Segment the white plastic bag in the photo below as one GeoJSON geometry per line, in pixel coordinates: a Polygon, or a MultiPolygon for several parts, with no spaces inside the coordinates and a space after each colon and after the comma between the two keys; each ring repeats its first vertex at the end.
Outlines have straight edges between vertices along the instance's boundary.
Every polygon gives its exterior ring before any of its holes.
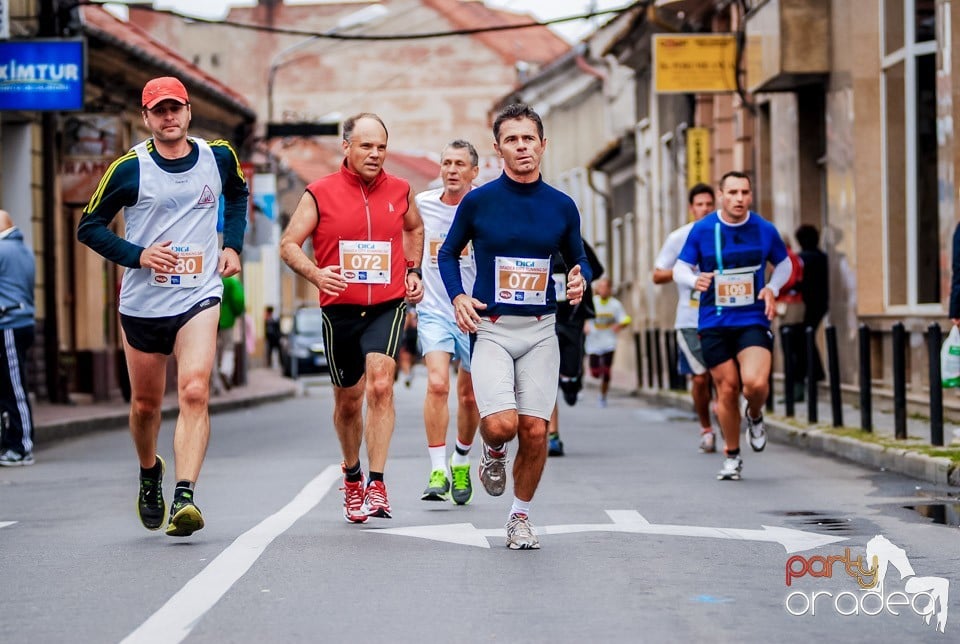
{"type": "Polygon", "coordinates": [[[953,324],[951,330],[943,344],[941,350],[941,374],[942,386],[945,388],[953,388],[960,387],[960,327],[953,324]]]}

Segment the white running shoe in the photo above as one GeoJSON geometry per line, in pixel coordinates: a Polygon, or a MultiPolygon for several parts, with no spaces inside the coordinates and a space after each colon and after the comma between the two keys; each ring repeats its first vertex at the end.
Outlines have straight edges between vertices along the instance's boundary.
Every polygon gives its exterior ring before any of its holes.
{"type": "Polygon", "coordinates": [[[725,458],[721,469],[717,476],[718,480],[740,480],[743,463],[739,455],[738,456],[725,458]]]}
{"type": "Polygon", "coordinates": [[[512,514],[506,526],[506,546],[510,549],[516,550],[533,549],[540,549],[539,541],[528,519],[527,515],[521,514],[512,514]]]}
{"type": "Polygon", "coordinates": [[[744,414],[747,429],[749,442],[753,450],[757,452],[763,451],[767,442],[765,427],[762,416],[756,420],[751,419],[747,413],[744,414]]]}
{"type": "Polygon", "coordinates": [[[699,450],[703,453],[713,453],[716,451],[715,438],[715,433],[711,431],[709,432],[702,432],[700,436],[699,450]]]}
{"type": "Polygon", "coordinates": [[[499,496],[503,494],[506,486],[506,445],[502,452],[493,452],[486,443],[482,443],[481,456],[478,468],[479,477],[484,488],[490,496],[499,496]]]}

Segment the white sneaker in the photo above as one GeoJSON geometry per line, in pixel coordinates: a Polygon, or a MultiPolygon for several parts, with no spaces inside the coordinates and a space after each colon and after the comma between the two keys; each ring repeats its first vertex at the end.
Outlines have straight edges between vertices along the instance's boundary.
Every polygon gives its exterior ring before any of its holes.
{"type": "Polygon", "coordinates": [[[756,420],[751,419],[747,413],[744,414],[747,429],[749,442],[753,450],[757,452],[763,451],[767,442],[765,427],[762,416],[756,420]]]}
{"type": "Polygon", "coordinates": [[[740,480],[743,463],[739,455],[738,456],[725,458],[721,469],[717,476],[718,480],[740,480]]]}
{"type": "Polygon", "coordinates": [[[699,447],[700,452],[705,453],[713,453],[716,451],[715,438],[715,434],[712,432],[705,432],[701,433],[699,447]]]}
{"type": "Polygon", "coordinates": [[[527,516],[523,514],[512,514],[506,526],[506,546],[510,549],[516,550],[529,549],[540,549],[539,539],[533,530],[527,516]]]}

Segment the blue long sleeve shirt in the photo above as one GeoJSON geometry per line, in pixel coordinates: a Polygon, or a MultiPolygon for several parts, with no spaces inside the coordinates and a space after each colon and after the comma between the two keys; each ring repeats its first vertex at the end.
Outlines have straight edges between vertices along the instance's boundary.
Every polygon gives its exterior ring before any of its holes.
{"type": "MultiPolygon", "coordinates": [[[[541,178],[532,183],[519,183],[502,174],[499,178],[469,192],[461,202],[446,238],[438,253],[438,266],[447,293],[451,300],[464,293],[460,276],[459,256],[468,241],[472,241],[476,260],[477,274],[472,296],[487,305],[480,315],[489,316],[509,315],[534,316],[556,312],[556,296],[552,278],[554,253],[559,250],[570,266],[580,264],[582,275],[588,284],[593,277],[580,233],[580,217],[576,205],[570,197],[545,183],[541,178]],[[541,303],[531,291],[504,288],[509,271],[502,268],[507,257],[513,263],[540,265],[545,260],[549,267],[545,276],[545,297],[541,303]]],[[[530,276],[519,268],[516,274],[530,276]]]]}

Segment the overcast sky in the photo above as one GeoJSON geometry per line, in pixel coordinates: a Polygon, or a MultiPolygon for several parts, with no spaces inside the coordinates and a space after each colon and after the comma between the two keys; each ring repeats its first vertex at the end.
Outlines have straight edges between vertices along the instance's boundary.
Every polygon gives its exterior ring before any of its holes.
{"type": "MultiPolygon", "coordinates": [[[[546,20],[584,14],[590,11],[591,0],[485,0],[488,6],[503,8],[520,13],[528,13],[541,20],[546,20]]],[[[228,6],[248,6],[256,4],[256,0],[155,0],[155,7],[172,9],[182,14],[208,18],[225,18],[228,6]]],[[[552,27],[571,43],[576,42],[594,29],[597,25],[609,20],[610,16],[595,17],[593,25],[586,21],[566,22],[552,27]]],[[[631,0],[594,0],[598,10],[622,8],[631,5],[631,0]]],[[[323,0],[287,0],[287,4],[316,4],[323,0]]]]}

